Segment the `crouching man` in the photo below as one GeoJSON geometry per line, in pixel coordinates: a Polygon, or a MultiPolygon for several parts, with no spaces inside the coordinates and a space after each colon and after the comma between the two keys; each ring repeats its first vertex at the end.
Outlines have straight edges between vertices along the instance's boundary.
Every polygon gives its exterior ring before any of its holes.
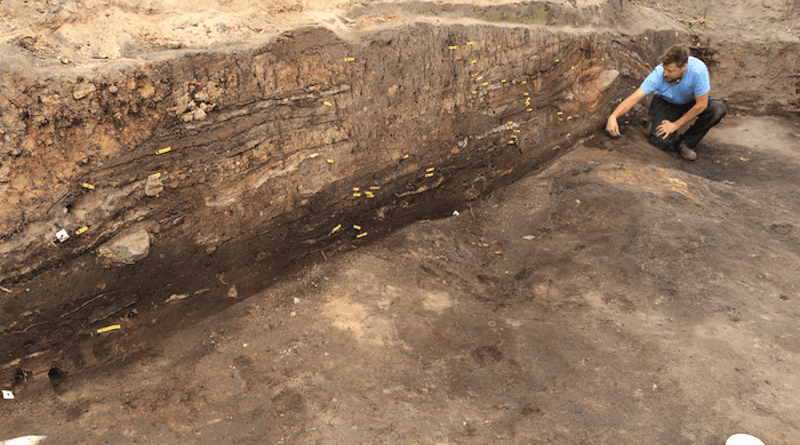
{"type": "Polygon", "coordinates": [[[726,113],[724,102],[709,96],[710,82],[707,66],[700,60],[689,56],[688,47],[681,45],[673,45],[659,60],[661,64],[655,68],[636,91],[620,103],[608,119],[606,129],[613,136],[619,136],[618,117],[625,114],[635,105],[651,93],[655,93],[649,109],[649,114],[652,119],[649,141],[654,146],[663,150],[678,150],[683,159],[693,161],[697,158],[694,149],[711,128],[719,123],[726,113]],[[699,118],[684,134],[678,135],[679,128],[695,117],[699,118]]]}

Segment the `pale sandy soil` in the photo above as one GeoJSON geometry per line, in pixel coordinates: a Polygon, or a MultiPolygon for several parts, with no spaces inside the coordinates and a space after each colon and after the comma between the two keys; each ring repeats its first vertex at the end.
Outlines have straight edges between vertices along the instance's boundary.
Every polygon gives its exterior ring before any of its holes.
{"type": "MultiPolygon", "coordinates": [[[[424,3],[393,0],[356,2],[352,0],[200,0],[189,2],[176,0],[154,1],[122,0],[118,1],[94,0],[81,1],[47,0],[34,1],[6,0],[0,3],[0,42],[22,42],[22,46],[43,56],[57,57],[65,63],[78,63],[96,60],[134,57],[143,50],[214,47],[269,39],[277,32],[303,25],[332,23],[352,8],[365,5],[396,4],[399,12],[403,6],[424,3]]],[[[622,0],[628,21],[619,25],[634,31],[659,27],[659,20],[653,20],[653,10],[702,34],[707,31],[715,31],[720,39],[761,39],[766,43],[796,39],[799,33],[785,20],[800,11],[794,1],[770,0],[759,2],[689,0],[662,2],[622,0]]],[[[579,6],[603,4],[609,0],[558,0],[550,2],[579,6]]],[[[514,3],[501,0],[471,0],[464,3],[478,7],[514,3]]],[[[436,1],[428,4],[442,4],[446,2],[436,1]]],[[[378,22],[359,23],[363,26],[378,22]]],[[[360,24],[355,22],[348,25],[355,27],[360,24]]]]}
{"type": "MultiPolygon", "coordinates": [[[[153,43],[173,47],[225,45],[262,39],[277,31],[326,20],[361,4],[394,3],[399,5],[407,2],[391,0],[385,2],[341,0],[201,0],[189,2],[176,0],[154,1],[123,0],[111,2],[103,0],[73,1],[56,0],[31,2],[18,0],[6,0],[0,4],[0,43],[15,39],[28,39],[30,48],[74,61],[123,57],[127,50],[137,48],[144,43],[153,43]]],[[[466,3],[479,6],[515,3],[499,0],[479,0],[466,3]]],[[[577,5],[604,4],[605,0],[579,0],[577,5]]],[[[573,3],[566,0],[558,0],[552,3],[573,3]]]]}

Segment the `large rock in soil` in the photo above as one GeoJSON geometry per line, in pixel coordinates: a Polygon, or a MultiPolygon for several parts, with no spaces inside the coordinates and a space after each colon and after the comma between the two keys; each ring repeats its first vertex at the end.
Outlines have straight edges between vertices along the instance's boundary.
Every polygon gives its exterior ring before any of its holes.
{"type": "Polygon", "coordinates": [[[109,241],[98,248],[98,253],[100,257],[110,264],[131,264],[144,258],[148,255],[151,241],[147,225],[138,225],[120,233],[109,241]]]}

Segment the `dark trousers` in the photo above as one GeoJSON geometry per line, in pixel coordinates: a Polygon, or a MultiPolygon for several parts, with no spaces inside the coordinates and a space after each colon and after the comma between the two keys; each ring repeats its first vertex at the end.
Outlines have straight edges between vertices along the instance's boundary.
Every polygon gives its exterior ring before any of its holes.
{"type": "Polygon", "coordinates": [[[695,105],[695,101],[680,105],[669,102],[655,94],[651,102],[649,113],[652,119],[649,141],[652,145],[663,150],[675,150],[679,147],[679,143],[683,141],[689,149],[695,149],[699,142],[713,126],[717,125],[726,114],[725,106],[722,101],[713,97],[708,97],[708,107],[698,115],[695,123],[681,135],[676,132],[671,134],[665,139],[655,135],[656,129],[665,119],[673,123],[679,119],[695,105]]]}

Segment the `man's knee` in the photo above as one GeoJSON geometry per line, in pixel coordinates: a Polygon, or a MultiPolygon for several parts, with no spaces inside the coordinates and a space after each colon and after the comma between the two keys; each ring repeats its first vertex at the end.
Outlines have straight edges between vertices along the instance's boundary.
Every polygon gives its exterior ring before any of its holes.
{"type": "Polygon", "coordinates": [[[709,106],[713,113],[713,124],[715,125],[720,122],[722,118],[726,116],[726,109],[725,105],[722,101],[718,99],[712,98],[709,102],[709,106]]]}
{"type": "Polygon", "coordinates": [[[666,139],[663,138],[651,133],[649,139],[650,144],[659,149],[663,151],[671,151],[674,147],[675,138],[669,137],[666,139]]]}

